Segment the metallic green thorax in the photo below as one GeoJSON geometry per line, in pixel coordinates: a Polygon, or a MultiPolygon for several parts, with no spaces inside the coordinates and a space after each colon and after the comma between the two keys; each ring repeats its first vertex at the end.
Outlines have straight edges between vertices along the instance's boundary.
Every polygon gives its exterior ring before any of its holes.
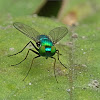
{"type": "Polygon", "coordinates": [[[52,42],[48,36],[44,35],[41,35],[36,38],[40,41],[40,43],[39,52],[40,56],[45,56],[46,58],[49,57],[53,56],[55,54],[56,50],[56,48],[54,47],[52,42]]]}

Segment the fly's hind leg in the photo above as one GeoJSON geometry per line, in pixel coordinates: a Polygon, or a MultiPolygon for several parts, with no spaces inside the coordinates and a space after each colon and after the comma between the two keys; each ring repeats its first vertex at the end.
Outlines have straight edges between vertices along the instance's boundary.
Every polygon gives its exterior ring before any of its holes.
{"type": "Polygon", "coordinates": [[[55,60],[54,63],[54,73],[57,84],[58,82],[58,81],[56,77],[55,71],[55,67],[56,59],[57,58],[51,57],[52,58],[55,60]]]}
{"type": "Polygon", "coordinates": [[[39,57],[41,56],[39,55],[35,57],[32,59],[32,62],[30,68],[27,73],[24,79],[22,80],[24,81],[28,75],[32,67],[32,66],[34,59],[38,58],[39,57]]]}

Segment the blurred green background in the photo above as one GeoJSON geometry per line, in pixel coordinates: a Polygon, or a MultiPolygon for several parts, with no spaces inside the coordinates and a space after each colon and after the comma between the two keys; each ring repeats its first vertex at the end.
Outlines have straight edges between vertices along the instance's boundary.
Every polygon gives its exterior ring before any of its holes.
{"type": "MultiPolygon", "coordinates": [[[[100,0],[43,0],[33,0],[27,1],[29,0],[0,0],[0,100],[100,100],[100,59],[99,61],[100,55],[100,0]],[[31,63],[32,58],[36,56],[34,53],[30,52],[28,58],[24,62],[17,66],[10,66],[19,62],[25,57],[25,56],[29,48],[35,49],[29,45],[22,53],[12,57],[8,57],[8,55],[16,53],[22,49],[31,39],[25,36],[13,27],[13,22],[21,22],[26,24],[32,27],[42,34],[48,34],[50,30],[56,27],[61,26],[65,26],[68,28],[69,32],[67,36],[63,38],[60,42],[55,45],[62,55],[60,57],[61,62],[68,68],[66,70],[57,60],[56,65],[56,75],[59,83],[57,83],[54,76],[54,72],[53,65],[54,61],[51,59],[46,59],[42,57],[38,59],[34,60],[34,63],[30,72],[28,76],[25,81],[22,81],[26,75],[31,63]]],[[[57,59],[57,54],[53,56],[57,59]]],[[[34,41],[31,42],[35,43],[34,41]]]]}

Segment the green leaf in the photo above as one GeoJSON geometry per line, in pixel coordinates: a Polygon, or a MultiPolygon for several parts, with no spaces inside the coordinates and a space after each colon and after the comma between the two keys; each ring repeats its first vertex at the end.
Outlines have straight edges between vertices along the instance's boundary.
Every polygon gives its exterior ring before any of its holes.
{"type": "Polygon", "coordinates": [[[4,16],[8,14],[10,16],[18,16],[27,15],[31,15],[35,13],[46,1],[44,0],[29,0],[31,1],[23,0],[10,0],[8,1],[4,0],[0,0],[0,16],[4,16]]]}
{"type": "MultiPolygon", "coordinates": [[[[30,52],[27,59],[24,62],[17,66],[11,66],[9,65],[15,64],[23,60],[26,55],[29,48],[35,49],[31,47],[33,46],[28,46],[23,52],[17,55],[10,57],[8,57],[9,54],[13,54],[19,52],[31,39],[27,37],[13,27],[12,24],[14,22],[21,22],[35,28],[37,31],[43,34],[48,34],[50,30],[56,27],[61,26],[66,26],[61,23],[55,20],[50,19],[48,18],[35,16],[21,17],[14,18],[10,19],[6,17],[0,19],[1,23],[0,28],[0,84],[0,100],[6,99],[9,100],[63,100],[95,100],[99,100],[100,98],[100,86],[99,88],[100,80],[100,60],[99,62],[100,54],[100,18],[99,20],[100,16],[99,10],[98,12],[91,16],[85,19],[80,22],[79,26],[76,27],[75,30],[69,31],[69,34],[60,41],[55,47],[59,50],[62,55],[60,55],[60,59],[62,63],[68,67],[68,69],[65,69],[57,60],[56,65],[56,73],[58,81],[58,84],[56,81],[54,75],[54,70],[53,66],[54,62],[53,59],[47,58],[49,59],[46,59],[42,57],[39,58],[34,60],[31,71],[25,81],[22,81],[26,75],[29,68],[31,64],[32,58],[36,56],[37,55],[31,52],[30,52]],[[74,34],[78,34],[78,38],[74,36],[76,35],[74,34]]],[[[57,54],[53,57],[57,58],[57,54]]],[[[32,42],[35,44],[34,40],[32,42]]]]}

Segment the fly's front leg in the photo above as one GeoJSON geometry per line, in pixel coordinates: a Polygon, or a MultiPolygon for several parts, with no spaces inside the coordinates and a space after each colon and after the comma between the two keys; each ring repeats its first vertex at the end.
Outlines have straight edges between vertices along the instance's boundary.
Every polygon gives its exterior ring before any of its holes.
{"type": "Polygon", "coordinates": [[[39,50],[31,41],[28,43],[27,44],[22,50],[17,53],[12,55],[8,55],[8,57],[16,55],[22,52],[29,44],[30,42],[32,44],[34,48],[38,51],[39,50]]]}
{"type": "Polygon", "coordinates": [[[10,65],[13,66],[15,66],[20,64],[21,63],[25,60],[26,60],[27,57],[29,53],[29,51],[31,51],[38,55],[39,55],[39,53],[31,49],[29,49],[27,53],[25,58],[20,62],[14,65],[10,65]]]}
{"type": "Polygon", "coordinates": [[[66,69],[67,67],[63,64],[62,63],[59,59],[59,54],[60,56],[59,50],[56,50],[56,52],[58,55],[58,60],[62,66],[63,65],[66,69]]]}

